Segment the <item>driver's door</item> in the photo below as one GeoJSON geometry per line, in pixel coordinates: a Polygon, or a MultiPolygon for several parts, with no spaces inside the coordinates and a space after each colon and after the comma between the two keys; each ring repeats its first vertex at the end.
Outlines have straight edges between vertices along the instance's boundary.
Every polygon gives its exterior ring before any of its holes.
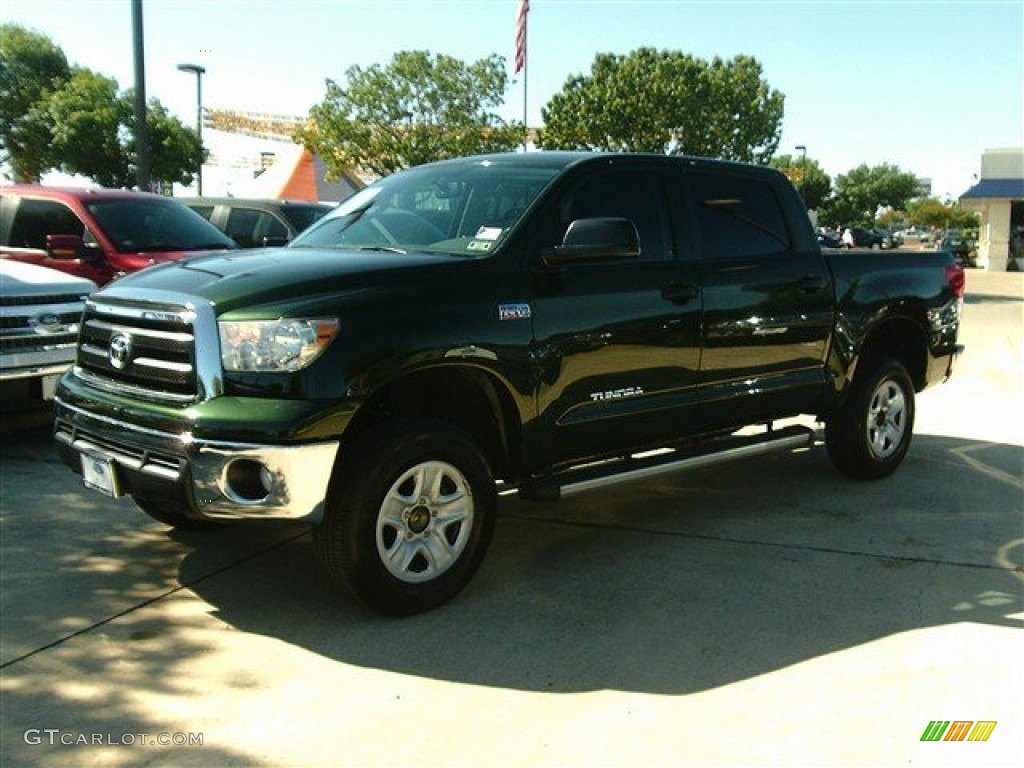
{"type": "Polygon", "coordinates": [[[640,162],[593,171],[566,190],[550,208],[534,258],[534,359],[540,368],[537,395],[539,437],[529,451],[544,465],[649,442],[661,435],[677,432],[685,392],[695,384],[700,362],[699,334],[700,304],[695,284],[690,285],[677,259],[677,236],[672,227],[665,178],[660,167],[640,162]],[[598,217],[628,218],[637,227],[641,253],[637,259],[599,263],[574,263],[555,268],[543,265],[540,249],[559,244],[572,220],[598,217]]]}

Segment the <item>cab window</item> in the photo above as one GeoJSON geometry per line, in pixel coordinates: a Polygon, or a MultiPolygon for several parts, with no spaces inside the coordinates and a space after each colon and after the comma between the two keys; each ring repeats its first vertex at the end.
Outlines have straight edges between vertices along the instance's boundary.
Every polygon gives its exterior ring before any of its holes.
{"type": "Polygon", "coordinates": [[[563,197],[558,205],[555,220],[549,224],[543,244],[548,246],[560,244],[570,223],[576,219],[607,217],[629,219],[635,226],[640,240],[640,260],[651,261],[671,260],[672,256],[671,235],[664,189],[660,175],[653,170],[637,169],[616,169],[587,178],[578,184],[563,197]]]}
{"type": "Polygon", "coordinates": [[[74,212],[64,204],[54,201],[23,198],[17,208],[11,226],[9,241],[9,247],[45,250],[46,244],[46,236],[52,234],[85,236],[85,227],[74,212]]]}
{"type": "Polygon", "coordinates": [[[782,211],[771,185],[757,179],[709,173],[694,172],[688,175],[704,256],[711,259],[738,259],[786,253],[789,249],[789,237],[782,211]]]}

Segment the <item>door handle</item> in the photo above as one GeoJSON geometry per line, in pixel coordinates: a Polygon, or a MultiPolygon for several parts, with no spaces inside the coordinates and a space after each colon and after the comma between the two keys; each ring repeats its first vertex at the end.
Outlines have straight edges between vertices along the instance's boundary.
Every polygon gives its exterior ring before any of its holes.
{"type": "Polygon", "coordinates": [[[799,289],[806,293],[814,293],[825,289],[828,285],[828,281],[820,276],[809,274],[802,277],[798,282],[799,289]]]}
{"type": "Polygon", "coordinates": [[[701,294],[698,286],[692,283],[673,282],[661,289],[662,298],[677,304],[683,304],[695,299],[701,294]]]}

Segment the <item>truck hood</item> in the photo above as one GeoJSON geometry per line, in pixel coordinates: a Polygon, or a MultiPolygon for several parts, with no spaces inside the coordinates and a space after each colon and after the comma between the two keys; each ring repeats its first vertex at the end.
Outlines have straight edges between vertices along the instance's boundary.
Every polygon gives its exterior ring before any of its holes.
{"type": "Polygon", "coordinates": [[[188,258],[154,266],[119,280],[114,285],[122,295],[136,288],[154,289],[201,297],[214,304],[219,314],[235,309],[329,293],[371,288],[396,287],[420,284],[428,279],[438,279],[460,263],[458,257],[420,253],[405,254],[369,251],[280,247],[263,249],[228,251],[188,258]]]}

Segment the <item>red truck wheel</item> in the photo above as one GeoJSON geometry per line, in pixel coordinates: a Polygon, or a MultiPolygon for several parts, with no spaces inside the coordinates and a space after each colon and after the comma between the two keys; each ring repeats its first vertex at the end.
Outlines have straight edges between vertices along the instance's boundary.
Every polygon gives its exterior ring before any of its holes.
{"type": "Polygon", "coordinates": [[[332,483],[321,524],[313,532],[315,546],[326,574],[334,585],[348,590],[370,609],[389,615],[410,615],[434,608],[449,600],[468,583],[479,566],[492,537],[496,507],[495,485],[484,457],[464,432],[439,422],[419,421],[405,424],[388,422],[371,428],[359,438],[342,446],[340,457],[341,464],[332,483]]]}

